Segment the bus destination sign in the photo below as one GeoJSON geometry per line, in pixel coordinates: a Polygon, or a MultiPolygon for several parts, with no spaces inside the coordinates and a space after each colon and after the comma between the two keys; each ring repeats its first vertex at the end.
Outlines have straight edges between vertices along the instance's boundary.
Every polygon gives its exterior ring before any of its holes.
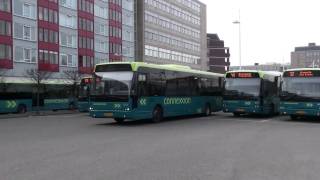
{"type": "Polygon", "coordinates": [[[259,74],[258,73],[250,72],[229,72],[231,73],[227,73],[227,78],[259,78],[259,74]]]}
{"type": "Polygon", "coordinates": [[[288,71],[284,73],[284,77],[319,77],[320,75],[320,71],[308,70],[304,70],[300,71],[288,71]]]}

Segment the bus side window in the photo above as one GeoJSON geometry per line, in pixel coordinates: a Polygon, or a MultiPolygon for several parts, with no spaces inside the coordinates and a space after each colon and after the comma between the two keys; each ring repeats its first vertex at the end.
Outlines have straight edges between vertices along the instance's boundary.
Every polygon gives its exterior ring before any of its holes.
{"type": "Polygon", "coordinates": [[[140,97],[144,96],[148,96],[149,95],[148,90],[148,82],[147,84],[148,78],[146,73],[139,73],[138,76],[138,96],[140,97]]]}

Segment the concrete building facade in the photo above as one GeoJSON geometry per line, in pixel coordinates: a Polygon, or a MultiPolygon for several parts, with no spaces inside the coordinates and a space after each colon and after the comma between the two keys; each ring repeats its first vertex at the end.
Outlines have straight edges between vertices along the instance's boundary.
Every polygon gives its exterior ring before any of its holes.
{"type": "Polygon", "coordinates": [[[316,67],[320,67],[320,46],[318,46],[314,43],[309,43],[308,46],[298,47],[296,47],[294,52],[291,52],[291,64],[292,68],[299,68],[316,67]]]}
{"type": "MultiPolygon", "coordinates": [[[[271,63],[269,64],[260,64],[244,66],[241,66],[241,70],[253,70],[270,71],[274,71],[283,72],[283,71],[291,68],[290,64],[271,63]]],[[[240,70],[240,66],[230,66],[230,70],[232,71],[236,70],[240,70]]]]}
{"type": "Polygon", "coordinates": [[[219,36],[216,34],[207,34],[207,39],[208,53],[209,63],[208,61],[209,67],[209,71],[219,73],[224,73],[229,70],[230,62],[229,57],[230,59],[230,55],[229,48],[224,46],[224,41],[222,40],[220,40],[219,36]]]}
{"type": "Polygon", "coordinates": [[[206,5],[197,0],[137,0],[135,8],[136,28],[136,57],[137,61],[149,62],[159,64],[173,64],[186,65],[196,69],[208,70],[207,61],[206,27],[206,5]]]}
{"type": "Polygon", "coordinates": [[[24,77],[27,69],[35,69],[52,72],[52,78],[64,78],[64,71],[69,70],[77,70],[81,73],[88,74],[92,72],[94,64],[112,61],[134,61],[134,0],[0,0],[0,69],[7,69],[6,76],[13,77],[24,77]]]}

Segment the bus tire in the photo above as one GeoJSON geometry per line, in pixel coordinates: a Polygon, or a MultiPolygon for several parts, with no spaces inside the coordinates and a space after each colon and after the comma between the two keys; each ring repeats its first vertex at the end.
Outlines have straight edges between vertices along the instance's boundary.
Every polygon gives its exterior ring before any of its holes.
{"type": "Polygon", "coordinates": [[[290,115],[291,120],[298,120],[299,116],[295,115],[290,115]]]}
{"type": "Polygon", "coordinates": [[[20,114],[25,114],[27,111],[27,109],[25,105],[21,104],[18,106],[17,112],[20,114]]]}
{"type": "Polygon", "coordinates": [[[160,106],[156,106],[153,111],[152,114],[152,119],[151,119],[153,123],[157,123],[162,121],[163,119],[163,111],[161,107],[160,106]]]}
{"type": "Polygon", "coordinates": [[[241,114],[237,112],[233,112],[233,116],[238,117],[240,117],[241,114]]]}
{"type": "Polygon", "coordinates": [[[123,118],[114,118],[115,121],[120,124],[124,122],[125,119],[123,118]]]}
{"type": "Polygon", "coordinates": [[[206,116],[210,116],[211,114],[211,107],[209,103],[206,103],[204,110],[204,115],[206,116]]]}
{"type": "Polygon", "coordinates": [[[69,110],[75,110],[75,106],[74,103],[70,103],[69,106],[69,110]]]}

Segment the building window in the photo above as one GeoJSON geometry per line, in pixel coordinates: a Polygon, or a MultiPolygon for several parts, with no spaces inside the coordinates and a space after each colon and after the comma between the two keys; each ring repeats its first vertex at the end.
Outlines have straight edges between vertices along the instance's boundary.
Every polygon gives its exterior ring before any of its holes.
{"type": "Polygon", "coordinates": [[[20,16],[26,17],[27,18],[36,19],[37,9],[35,5],[36,4],[26,3],[25,3],[20,0],[14,0],[14,14],[20,16]]]}
{"type": "Polygon", "coordinates": [[[25,26],[27,25],[23,26],[23,39],[27,40],[31,40],[31,27],[29,26],[25,26]]]}
{"type": "Polygon", "coordinates": [[[82,63],[82,67],[86,67],[89,68],[93,67],[93,57],[87,56],[83,56],[82,63]]]}
{"type": "Polygon", "coordinates": [[[73,35],[70,35],[63,32],[61,32],[60,35],[60,45],[63,46],[74,48],[78,47],[77,46],[77,36],[73,35]]]}
{"type": "Polygon", "coordinates": [[[77,57],[76,55],[64,54],[60,54],[60,65],[62,66],[73,67],[77,67],[77,57]]]}
{"type": "Polygon", "coordinates": [[[20,39],[34,41],[36,40],[36,28],[30,26],[17,23],[14,23],[14,37],[20,39]]]}
{"type": "Polygon", "coordinates": [[[0,0],[0,11],[11,12],[11,5],[10,0],[0,0]]]}
{"type": "Polygon", "coordinates": [[[36,15],[36,10],[34,5],[26,3],[24,3],[23,6],[23,12],[22,14],[25,18],[26,17],[34,19],[36,18],[35,13],[36,15]]]}
{"type": "Polygon", "coordinates": [[[11,46],[2,44],[0,44],[0,60],[3,59],[10,59],[11,61],[11,51],[12,53],[11,49],[11,46]]]}
{"type": "Polygon", "coordinates": [[[93,3],[86,0],[78,0],[78,6],[79,10],[90,13],[91,14],[93,14],[93,7],[94,9],[93,5],[94,7],[93,3]]]}
{"type": "Polygon", "coordinates": [[[100,7],[100,6],[95,4],[94,7],[94,12],[95,16],[100,17],[106,19],[108,18],[108,8],[106,7],[100,7]]]}
{"type": "Polygon", "coordinates": [[[62,6],[73,9],[76,9],[77,7],[77,0],[59,0],[59,4],[62,6]]]}
{"type": "Polygon", "coordinates": [[[11,36],[11,23],[7,21],[1,20],[0,21],[0,35],[9,36],[11,36]]]}
{"type": "Polygon", "coordinates": [[[98,40],[96,38],[95,43],[95,50],[99,52],[108,53],[108,43],[109,42],[105,41],[98,40]]]}
{"type": "Polygon", "coordinates": [[[93,39],[84,37],[82,37],[80,35],[79,40],[79,48],[89,49],[93,50],[94,48],[93,39]]]}
{"type": "Polygon", "coordinates": [[[36,49],[28,48],[24,48],[19,46],[15,46],[15,52],[14,50],[15,56],[15,61],[20,62],[32,63],[36,63],[36,49]]]}
{"type": "Polygon", "coordinates": [[[56,24],[58,24],[58,12],[54,10],[43,7],[41,7],[39,6],[38,10],[38,14],[39,20],[41,20],[56,24]]]}
{"type": "Polygon", "coordinates": [[[58,64],[58,52],[56,52],[45,50],[39,50],[39,59],[42,63],[47,64],[58,64]]]}
{"type": "Polygon", "coordinates": [[[71,28],[75,28],[73,29],[77,28],[77,18],[74,16],[67,15],[60,13],[59,14],[59,22],[60,26],[68,27],[71,28]]]}

